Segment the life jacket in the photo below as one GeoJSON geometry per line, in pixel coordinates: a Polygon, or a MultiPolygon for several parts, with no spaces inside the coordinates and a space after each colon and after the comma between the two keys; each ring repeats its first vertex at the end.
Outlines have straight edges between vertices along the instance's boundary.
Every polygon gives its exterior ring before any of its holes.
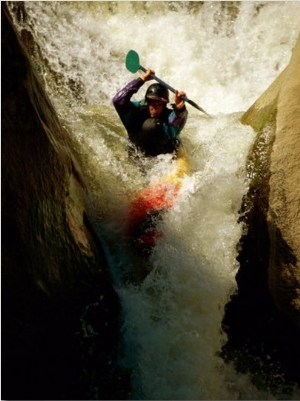
{"type": "Polygon", "coordinates": [[[149,115],[148,106],[143,104],[138,108],[137,108],[134,116],[128,128],[129,138],[146,156],[156,156],[160,154],[173,153],[179,147],[179,140],[172,137],[168,123],[168,118],[172,110],[165,108],[161,114],[157,117],[152,117],[149,115]]]}

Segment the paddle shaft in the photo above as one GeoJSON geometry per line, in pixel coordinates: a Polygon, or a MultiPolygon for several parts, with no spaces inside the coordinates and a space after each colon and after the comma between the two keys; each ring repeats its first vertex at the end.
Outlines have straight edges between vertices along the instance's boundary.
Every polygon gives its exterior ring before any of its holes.
{"type": "MultiPolygon", "coordinates": [[[[164,86],[172,92],[175,93],[175,89],[173,88],[169,85],[156,76],[157,75],[152,74],[151,77],[162,85],[164,86]]],[[[189,99],[185,96],[181,96],[182,99],[190,104],[199,110],[208,115],[208,113],[202,108],[194,102],[189,99]]],[[[148,70],[143,67],[144,66],[139,65],[139,69],[144,72],[145,72],[148,70]]]]}

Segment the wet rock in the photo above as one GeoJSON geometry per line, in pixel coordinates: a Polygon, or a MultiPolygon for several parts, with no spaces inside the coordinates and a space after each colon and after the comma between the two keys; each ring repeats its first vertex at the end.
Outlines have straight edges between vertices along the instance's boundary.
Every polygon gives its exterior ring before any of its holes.
{"type": "MultiPolygon", "coordinates": [[[[268,141],[270,148],[267,152],[267,167],[259,184],[254,181],[251,190],[256,203],[260,205],[259,212],[267,222],[269,238],[268,269],[268,277],[269,289],[276,305],[283,314],[287,316],[300,327],[300,189],[300,72],[299,68],[300,62],[300,37],[294,48],[290,62],[286,68],[266,91],[242,117],[242,123],[250,125],[258,131],[258,138],[262,137],[270,128],[272,132],[268,141]],[[265,188],[262,194],[261,188],[265,188]]],[[[266,156],[261,153],[256,159],[256,176],[260,167],[261,159],[266,156]]],[[[257,232],[258,238],[261,233],[257,232]]]]}
{"type": "Polygon", "coordinates": [[[91,386],[98,386],[98,393],[105,397],[118,397],[116,384],[121,378],[114,368],[119,328],[119,303],[108,276],[104,253],[88,219],[85,203],[84,177],[64,138],[64,132],[49,100],[33,70],[26,52],[18,40],[2,2],[2,215],[2,398],[7,399],[77,399],[92,398],[91,386]],[[85,359],[84,354],[90,346],[77,337],[82,333],[83,315],[88,305],[97,305],[97,342],[93,333],[93,341],[97,343],[97,355],[88,357],[90,373],[88,380],[82,371],[85,359]]]}
{"type": "Polygon", "coordinates": [[[223,322],[223,327],[228,339],[222,350],[222,356],[225,361],[233,363],[237,371],[249,375],[253,383],[261,390],[278,399],[289,399],[295,397],[295,389],[299,388],[300,355],[299,282],[299,254],[300,250],[299,235],[299,195],[300,169],[299,161],[300,147],[299,134],[300,130],[299,111],[300,100],[299,73],[300,40],[298,40],[289,65],[243,116],[242,123],[251,125],[258,133],[247,163],[248,174],[251,179],[250,189],[244,198],[240,213],[240,220],[247,228],[240,241],[238,259],[240,267],[236,277],[238,289],[226,306],[223,322]]]}

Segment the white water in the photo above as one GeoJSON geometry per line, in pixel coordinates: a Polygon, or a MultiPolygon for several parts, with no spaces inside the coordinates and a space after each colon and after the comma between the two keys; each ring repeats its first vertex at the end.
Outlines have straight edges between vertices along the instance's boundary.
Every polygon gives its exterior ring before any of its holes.
{"type": "Polygon", "coordinates": [[[93,221],[101,235],[111,262],[111,271],[123,306],[124,318],[123,335],[126,353],[120,358],[120,364],[132,369],[132,399],[272,399],[272,395],[256,390],[248,377],[237,373],[217,356],[227,338],[220,328],[225,306],[236,287],[235,275],[238,268],[236,246],[244,228],[237,223],[239,206],[248,186],[245,168],[246,155],[254,139],[253,130],[238,123],[240,116],[274,80],[287,64],[299,32],[300,6],[297,2],[251,2],[231,3],[229,7],[218,2],[193,3],[172,2],[26,2],[25,6],[34,38],[51,69],[39,62],[38,68],[52,101],[70,134],[70,142],[80,157],[86,179],[93,221]],[[148,166],[148,174],[144,178],[127,158],[125,132],[111,104],[112,95],[134,77],[125,69],[124,60],[129,48],[139,52],[142,66],[154,68],[158,76],[174,87],[185,90],[189,97],[215,117],[210,120],[189,106],[189,119],[181,138],[190,158],[192,171],[185,179],[177,202],[160,223],[164,236],[157,244],[150,259],[153,270],[141,285],[124,284],[120,279],[120,269],[129,269],[138,262],[126,252],[123,225],[130,195],[171,168],[172,163],[167,156],[148,166]]]}

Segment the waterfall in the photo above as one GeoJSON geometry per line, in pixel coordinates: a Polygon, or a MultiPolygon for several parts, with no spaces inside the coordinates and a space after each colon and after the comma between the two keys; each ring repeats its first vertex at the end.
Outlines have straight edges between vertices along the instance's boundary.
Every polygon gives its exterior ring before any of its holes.
{"type": "MultiPolygon", "coordinates": [[[[232,364],[225,364],[219,353],[227,339],[222,327],[225,306],[236,289],[235,276],[239,267],[237,260],[237,244],[246,227],[238,223],[240,205],[249,185],[246,166],[246,158],[256,135],[250,127],[241,125],[240,117],[289,63],[292,48],[299,33],[300,5],[296,2],[27,2],[17,16],[12,1],[9,6],[21,36],[26,32],[30,33],[27,44],[31,49],[31,58],[67,133],[69,143],[82,165],[90,208],[90,217],[106,251],[113,280],[121,301],[123,312],[123,350],[118,364],[131,372],[131,399],[274,399],[267,390],[257,389],[246,374],[237,373],[232,364]],[[145,162],[146,175],[128,158],[126,133],[111,103],[113,95],[138,74],[132,75],[124,66],[125,55],[131,48],[138,52],[143,66],[153,68],[157,75],[172,86],[185,91],[189,97],[211,114],[211,119],[188,105],[189,117],[181,136],[190,164],[190,173],[184,177],[177,200],[157,224],[163,235],[157,242],[147,262],[150,272],[140,284],[123,280],[124,273],[144,269],[144,262],[132,255],[125,233],[126,216],[132,195],[173,169],[173,161],[166,155],[145,162]]],[[[142,88],[134,99],[141,99],[146,88],[142,88]]]]}

